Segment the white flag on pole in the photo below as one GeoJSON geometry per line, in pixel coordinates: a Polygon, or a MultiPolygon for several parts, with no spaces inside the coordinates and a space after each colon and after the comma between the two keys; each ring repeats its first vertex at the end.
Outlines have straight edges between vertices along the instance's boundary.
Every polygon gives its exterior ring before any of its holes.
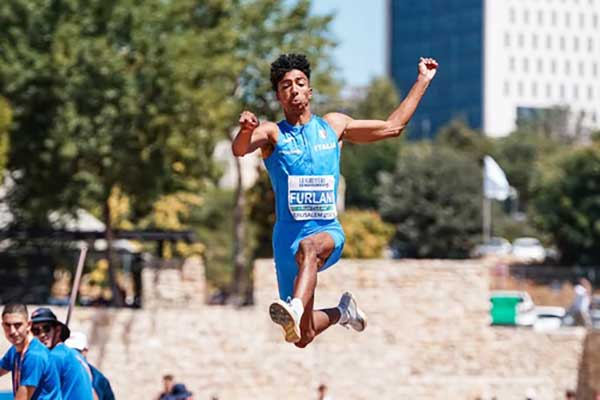
{"type": "Polygon", "coordinates": [[[484,159],[483,184],[484,196],[491,199],[504,200],[510,195],[510,187],[505,174],[498,164],[495,161],[492,157],[486,155],[484,159]]]}

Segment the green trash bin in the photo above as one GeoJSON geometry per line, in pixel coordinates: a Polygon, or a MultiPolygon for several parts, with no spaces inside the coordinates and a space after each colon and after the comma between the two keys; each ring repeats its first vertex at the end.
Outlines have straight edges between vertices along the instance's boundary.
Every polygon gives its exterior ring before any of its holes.
{"type": "Polygon", "coordinates": [[[503,295],[498,295],[490,297],[491,305],[491,315],[492,325],[517,325],[517,306],[522,300],[519,296],[503,295]]]}

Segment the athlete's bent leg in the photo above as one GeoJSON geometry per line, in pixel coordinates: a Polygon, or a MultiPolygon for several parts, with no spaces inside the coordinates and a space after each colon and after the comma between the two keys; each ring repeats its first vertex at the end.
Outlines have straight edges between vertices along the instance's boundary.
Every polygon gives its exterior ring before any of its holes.
{"type": "Polygon", "coordinates": [[[304,309],[300,323],[301,337],[300,342],[294,343],[299,347],[304,347],[310,343],[316,336],[329,327],[337,323],[340,318],[340,313],[338,309],[334,308],[322,310],[313,310],[314,304],[314,296],[317,280],[317,272],[325,263],[335,248],[335,243],[331,235],[326,232],[322,232],[308,237],[301,241],[296,256],[296,260],[298,267],[298,275],[296,279],[294,291],[294,298],[301,299],[304,309]]]}
{"type": "Polygon", "coordinates": [[[338,308],[334,308],[319,310],[313,310],[314,304],[314,296],[307,305],[300,324],[301,334],[301,338],[299,342],[294,343],[297,347],[302,348],[306,347],[317,336],[322,332],[331,326],[336,324],[340,319],[341,314],[338,308]]]}

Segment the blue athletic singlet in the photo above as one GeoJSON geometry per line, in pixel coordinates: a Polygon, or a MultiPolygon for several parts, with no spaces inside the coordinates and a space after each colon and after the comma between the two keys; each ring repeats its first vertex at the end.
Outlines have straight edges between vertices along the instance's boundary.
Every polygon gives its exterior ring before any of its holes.
{"type": "Polygon", "coordinates": [[[340,148],[337,136],[327,122],[314,114],[306,125],[292,126],[285,120],[278,122],[279,134],[277,142],[271,155],[264,160],[275,195],[276,221],[272,238],[280,298],[284,300],[292,296],[294,283],[298,270],[295,257],[300,241],[308,236],[325,231],[331,235],[335,243],[334,250],[320,271],[324,270],[339,260],[345,240],[343,230],[337,219],[336,203],[340,163],[340,148]]]}

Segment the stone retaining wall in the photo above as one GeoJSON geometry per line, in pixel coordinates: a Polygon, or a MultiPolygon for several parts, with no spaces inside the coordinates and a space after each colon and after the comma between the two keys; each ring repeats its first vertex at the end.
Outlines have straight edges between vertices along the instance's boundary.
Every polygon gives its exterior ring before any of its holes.
{"type": "Polygon", "coordinates": [[[579,372],[579,383],[577,393],[578,399],[587,400],[597,400],[596,396],[600,394],[600,332],[595,332],[595,331],[586,336],[585,347],[579,372]]]}
{"type": "MultiPolygon", "coordinates": [[[[185,281],[188,305],[176,294],[172,302],[153,301],[143,310],[79,309],[74,312],[74,328],[86,331],[92,338],[90,358],[111,380],[119,400],[150,400],[160,391],[162,374],[172,373],[193,391],[195,400],[203,400],[217,394],[221,400],[248,399],[315,399],[318,384],[326,382],[334,399],[474,399],[523,400],[527,392],[537,394],[536,399],[563,399],[565,389],[576,387],[585,334],[581,328],[562,329],[553,333],[540,333],[527,328],[490,328],[488,307],[489,283],[487,266],[475,261],[458,262],[429,260],[378,261],[342,261],[335,267],[319,275],[316,302],[318,306],[334,306],[343,290],[352,290],[369,316],[368,330],[361,334],[334,326],[306,349],[301,350],[283,342],[281,332],[269,320],[267,309],[277,292],[272,260],[259,260],[255,267],[256,306],[238,309],[228,306],[201,306],[197,300],[203,294],[200,282],[196,294],[189,294],[190,280],[185,281]]],[[[157,292],[150,282],[162,282],[154,278],[145,279],[145,297],[157,292]]],[[[0,388],[10,387],[10,379],[2,378],[0,388]]],[[[170,279],[171,290],[177,290],[177,279],[170,279]]],[[[63,319],[66,309],[55,309],[63,319]]],[[[0,352],[8,347],[3,339],[0,352]]]]}

